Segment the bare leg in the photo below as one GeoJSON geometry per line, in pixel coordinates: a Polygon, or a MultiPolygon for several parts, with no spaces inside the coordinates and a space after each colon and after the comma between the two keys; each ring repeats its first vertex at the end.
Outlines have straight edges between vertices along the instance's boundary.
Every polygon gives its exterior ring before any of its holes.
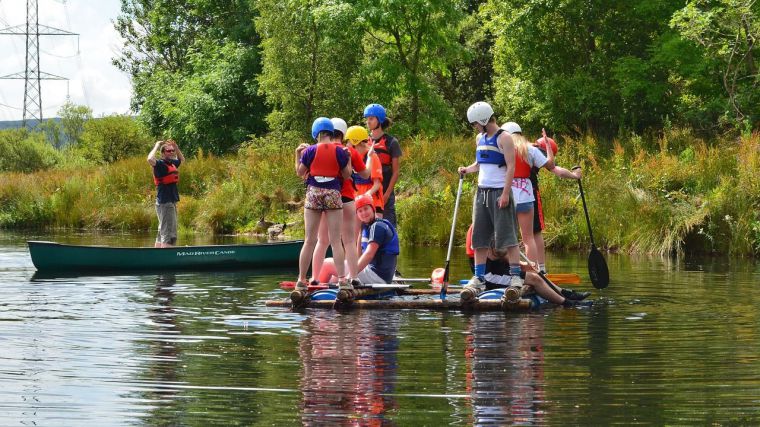
{"type": "Polygon", "coordinates": [[[328,226],[325,212],[322,212],[320,222],[318,235],[318,239],[312,258],[312,278],[317,281],[329,246],[328,226]]]}
{"type": "Polygon", "coordinates": [[[545,248],[545,244],[542,232],[534,232],[533,239],[535,243],[536,251],[536,256],[535,260],[538,264],[542,265],[546,263],[545,248]]]}
{"type": "MultiPolygon", "coordinates": [[[[519,260],[520,261],[519,245],[514,245],[516,246],[511,246],[507,248],[507,259],[510,266],[520,266],[519,260]]],[[[477,250],[476,252],[476,260],[477,258],[477,250]]]]}
{"type": "Polygon", "coordinates": [[[299,258],[299,271],[298,280],[302,282],[306,282],[306,277],[314,250],[318,239],[318,229],[322,213],[319,211],[308,209],[304,209],[304,214],[305,236],[304,243],[301,250],[299,258]]]}
{"type": "Polygon", "coordinates": [[[339,280],[345,277],[345,252],[341,241],[342,215],[342,210],[331,210],[326,211],[330,243],[332,250],[335,265],[339,280]]]}
{"type": "Polygon", "coordinates": [[[529,210],[531,211],[518,213],[517,216],[518,221],[522,238],[526,248],[526,255],[528,259],[534,262],[537,261],[536,250],[536,245],[534,240],[533,227],[533,209],[529,210]]]}
{"type": "Polygon", "coordinates": [[[560,305],[565,302],[565,298],[556,292],[547,284],[536,273],[528,272],[525,278],[525,284],[532,286],[537,294],[552,303],[560,305]]]}
{"type": "MultiPolygon", "coordinates": [[[[485,264],[487,262],[488,248],[475,248],[474,251],[474,259],[475,265],[485,264]]],[[[518,252],[518,261],[519,259],[519,250],[518,252]]]]}
{"type": "Polygon", "coordinates": [[[341,237],[345,251],[345,255],[348,272],[348,276],[352,279],[358,277],[358,252],[356,244],[357,237],[356,232],[357,222],[354,202],[343,203],[343,211],[341,237]]]}

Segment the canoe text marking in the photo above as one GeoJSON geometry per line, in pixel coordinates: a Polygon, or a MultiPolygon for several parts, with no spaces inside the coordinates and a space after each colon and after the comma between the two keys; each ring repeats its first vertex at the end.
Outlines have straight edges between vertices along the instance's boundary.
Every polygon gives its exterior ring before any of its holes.
{"type": "Polygon", "coordinates": [[[213,251],[178,251],[177,254],[178,257],[189,256],[214,256],[227,255],[231,255],[235,254],[235,250],[217,250],[213,251]]]}

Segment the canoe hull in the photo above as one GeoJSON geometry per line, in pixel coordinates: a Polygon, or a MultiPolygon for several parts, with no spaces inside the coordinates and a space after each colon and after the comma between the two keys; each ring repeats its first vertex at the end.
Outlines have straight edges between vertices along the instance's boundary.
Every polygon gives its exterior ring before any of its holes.
{"type": "Polygon", "coordinates": [[[69,245],[50,242],[28,241],[32,261],[39,272],[108,272],[170,270],[174,271],[191,270],[238,269],[297,266],[299,256],[303,241],[295,241],[257,244],[192,246],[165,248],[139,248],[69,245]]]}

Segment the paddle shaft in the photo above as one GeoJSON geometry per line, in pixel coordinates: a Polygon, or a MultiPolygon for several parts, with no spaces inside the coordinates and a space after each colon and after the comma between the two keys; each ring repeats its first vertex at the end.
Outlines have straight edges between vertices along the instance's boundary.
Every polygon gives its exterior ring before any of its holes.
{"type": "Polygon", "coordinates": [[[460,201],[462,190],[464,175],[460,174],[459,179],[452,222],[445,266],[441,295],[444,296],[446,292],[446,288],[449,280],[450,262],[457,217],[460,201]]]}
{"type": "MultiPolygon", "coordinates": [[[[588,229],[591,242],[592,248],[595,248],[595,241],[594,241],[592,229],[589,216],[581,179],[579,179],[578,182],[580,194],[581,198],[588,229]]],[[[571,170],[579,169],[581,166],[574,166],[571,170]]]]}
{"type": "MultiPolygon", "coordinates": [[[[549,280],[543,272],[539,271],[537,273],[549,287],[551,287],[553,291],[560,295],[562,295],[560,289],[553,283],[549,280]]],[[[529,266],[531,265],[529,260],[525,254],[521,251],[520,250],[520,255],[523,259],[524,261],[528,262],[529,266]]]]}

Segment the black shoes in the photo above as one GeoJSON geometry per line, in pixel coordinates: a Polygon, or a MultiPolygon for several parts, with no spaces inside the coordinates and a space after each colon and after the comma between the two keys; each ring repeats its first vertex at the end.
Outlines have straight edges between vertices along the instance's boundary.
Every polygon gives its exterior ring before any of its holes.
{"type": "Polygon", "coordinates": [[[591,292],[577,292],[573,290],[567,289],[562,289],[561,295],[568,300],[581,301],[585,299],[591,295],[591,292]]]}

